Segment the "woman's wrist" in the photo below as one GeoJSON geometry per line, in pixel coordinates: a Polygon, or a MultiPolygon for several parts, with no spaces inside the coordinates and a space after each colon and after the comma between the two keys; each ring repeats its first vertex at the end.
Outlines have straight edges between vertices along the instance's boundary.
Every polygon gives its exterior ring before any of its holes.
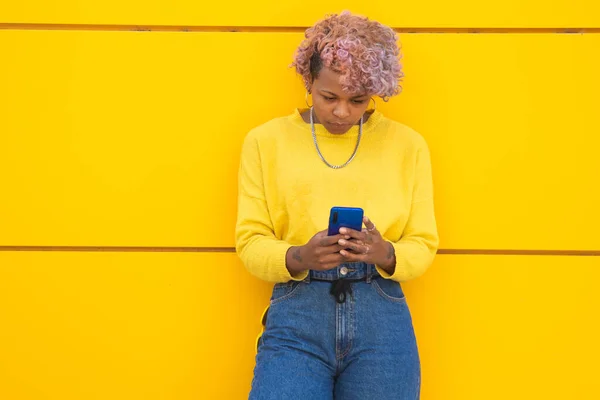
{"type": "Polygon", "coordinates": [[[289,271],[290,275],[295,276],[302,272],[306,270],[303,265],[302,252],[302,246],[293,246],[288,249],[286,256],[286,267],[289,271]]]}
{"type": "Polygon", "coordinates": [[[386,253],[385,257],[381,257],[380,262],[376,264],[390,275],[394,275],[396,263],[395,250],[393,244],[386,240],[386,253]]]}

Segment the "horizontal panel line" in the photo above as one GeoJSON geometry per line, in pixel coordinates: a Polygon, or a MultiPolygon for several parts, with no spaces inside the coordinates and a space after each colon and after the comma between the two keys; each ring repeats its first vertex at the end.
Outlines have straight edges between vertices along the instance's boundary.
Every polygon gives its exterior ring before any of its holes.
{"type": "MultiPolygon", "coordinates": [[[[199,253],[235,253],[235,247],[162,247],[140,246],[0,246],[0,251],[13,252],[25,251],[36,252],[142,252],[165,252],[186,253],[190,252],[199,253]]],[[[514,255],[537,256],[600,256],[600,250],[522,250],[500,249],[440,249],[437,254],[454,255],[514,255]]]]}
{"type": "Polygon", "coordinates": [[[537,256],[600,256],[600,250],[521,250],[499,249],[440,249],[437,254],[456,255],[514,255],[537,256]]]}
{"type": "Polygon", "coordinates": [[[167,247],[145,246],[0,246],[0,251],[30,251],[34,252],[38,251],[43,252],[183,252],[210,252],[231,253],[235,252],[235,248],[231,247],[167,247]]]}
{"type": "MultiPolygon", "coordinates": [[[[197,26],[175,25],[147,25],[97,24],[64,24],[42,23],[0,23],[0,30],[38,30],[117,31],[156,32],[246,32],[255,33],[272,32],[276,33],[295,32],[304,32],[308,27],[280,26],[197,26]]],[[[446,27],[395,27],[394,30],[399,33],[487,33],[520,34],[534,33],[567,34],[600,33],[600,27],[553,27],[531,28],[524,27],[508,28],[446,27]]]]}

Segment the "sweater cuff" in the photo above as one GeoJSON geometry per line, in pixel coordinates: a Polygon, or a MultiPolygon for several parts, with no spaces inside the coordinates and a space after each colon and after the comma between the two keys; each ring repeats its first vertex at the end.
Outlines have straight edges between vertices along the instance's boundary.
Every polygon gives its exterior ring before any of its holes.
{"type": "Polygon", "coordinates": [[[376,269],[383,278],[397,281],[399,279],[398,275],[398,257],[396,245],[394,242],[384,237],[384,240],[391,244],[394,247],[396,263],[393,274],[390,274],[377,264],[375,265],[376,269]]]}
{"type": "Polygon", "coordinates": [[[297,281],[301,281],[305,279],[309,274],[309,270],[306,270],[294,275],[290,274],[289,270],[287,268],[286,263],[287,253],[292,246],[286,244],[284,250],[279,254],[280,258],[277,263],[281,282],[287,282],[291,280],[297,281]]]}

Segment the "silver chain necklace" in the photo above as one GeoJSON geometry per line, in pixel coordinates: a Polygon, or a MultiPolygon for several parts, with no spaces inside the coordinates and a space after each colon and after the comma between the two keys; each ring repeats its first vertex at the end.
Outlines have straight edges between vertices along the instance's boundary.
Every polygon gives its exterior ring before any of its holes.
{"type": "Polygon", "coordinates": [[[360,142],[362,134],[363,122],[363,117],[360,118],[359,131],[357,139],[356,145],[352,154],[348,160],[344,163],[340,165],[333,165],[327,162],[321,152],[318,145],[315,130],[313,118],[313,107],[310,107],[310,122],[313,139],[317,152],[322,161],[329,167],[333,169],[339,169],[344,167],[350,163],[354,158],[357,152],[360,142]]]}

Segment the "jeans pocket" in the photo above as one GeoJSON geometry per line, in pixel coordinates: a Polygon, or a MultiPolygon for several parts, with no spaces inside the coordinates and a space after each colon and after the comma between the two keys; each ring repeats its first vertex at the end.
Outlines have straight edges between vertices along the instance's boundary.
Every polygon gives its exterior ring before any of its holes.
{"type": "Polygon", "coordinates": [[[405,302],[406,299],[400,284],[397,282],[390,279],[379,278],[372,280],[372,283],[371,283],[379,295],[383,298],[389,301],[396,302],[405,302]]]}
{"type": "Polygon", "coordinates": [[[302,282],[303,281],[291,281],[283,283],[276,283],[273,288],[272,295],[270,301],[271,306],[275,304],[279,303],[288,299],[295,295],[302,282]]]}

